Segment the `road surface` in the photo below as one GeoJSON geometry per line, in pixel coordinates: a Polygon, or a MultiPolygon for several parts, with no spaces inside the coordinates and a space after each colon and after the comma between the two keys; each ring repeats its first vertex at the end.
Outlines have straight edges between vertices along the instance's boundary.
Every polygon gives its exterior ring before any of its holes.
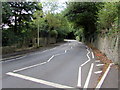
{"type": "Polygon", "coordinates": [[[18,58],[14,59],[7,60],[6,62],[2,62],[2,88],[76,88],[74,89],[83,88],[95,88],[100,71],[99,70],[99,64],[97,67],[97,61],[96,63],[94,55],[92,51],[92,50],[82,43],[74,40],[70,40],[66,43],[61,45],[44,51],[40,51],[30,53],[18,58]]]}

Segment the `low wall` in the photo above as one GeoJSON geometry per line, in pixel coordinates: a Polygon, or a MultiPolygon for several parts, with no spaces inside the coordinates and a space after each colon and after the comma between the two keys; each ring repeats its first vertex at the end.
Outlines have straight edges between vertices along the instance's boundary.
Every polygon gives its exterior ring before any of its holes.
{"type": "Polygon", "coordinates": [[[120,42],[119,35],[112,35],[110,36],[103,36],[105,37],[98,36],[93,43],[93,45],[97,48],[103,53],[111,60],[114,62],[118,62],[119,58],[120,60],[119,56],[120,52],[119,53],[120,50],[119,45],[120,47],[120,42]]]}
{"type": "MultiPolygon", "coordinates": [[[[24,50],[30,47],[27,46],[29,45],[23,45],[20,47],[18,47],[19,43],[18,45],[10,46],[8,46],[2,47],[2,54],[6,54],[15,52],[19,50],[20,52],[20,50],[24,50]]],[[[41,45],[42,47],[48,45],[48,44],[52,44],[56,43],[56,38],[52,38],[46,39],[48,38],[41,38],[39,39],[40,43],[40,47],[41,45]]],[[[36,39],[32,40],[35,42],[32,43],[34,45],[31,47],[35,48],[33,47],[37,47],[37,42],[34,41],[37,41],[36,39]]]]}

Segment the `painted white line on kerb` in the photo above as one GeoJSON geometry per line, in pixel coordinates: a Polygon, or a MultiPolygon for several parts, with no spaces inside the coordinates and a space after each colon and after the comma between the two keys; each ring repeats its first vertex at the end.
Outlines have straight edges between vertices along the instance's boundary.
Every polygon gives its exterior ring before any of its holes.
{"type": "Polygon", "coordinates": [[[91,52],[92,54],[92,58],[94,58],[94,54],[95,53],[91,52]]]}
{"type": "Polygon", "coordinates": [[[102,73],[102,71],[101,71],[97,71],[93,73],[98,74],[102,73]]]}
{"type": "Polygon", "coordinates": [[[105,64],[98,64],[95,66],[99,66],[97,67],[102,66],[105,64]]]}
{"type": "Polygon", "coordinates": [[[80,89],[81,85],[81,80],[82,82],[81,77],[81,67],[79,67],[78,78],[78,80],[77,87],[79,87],[80,89]]]}
{"type": "Polygon", "coordinates": [[[54,87],[59,88],[74,88],[69,86],[68,86],[55,83],[43,80],[31,77],[19,74],[11,72],[9,72],[5,74],[16,77],[21,78],[25,80],[33,81],[33,82],[42,84],[54,87]]]}
{"type": "Polygon", "coordinates": [[[109,64],[109,65],[106,71],[97,85],[96,88],[101,88],[102,85],[109,71],[111,66],[113,63],[109,64]]]}
{"type": "Polygon", "coordinates": [[[84,63],[80,66],[82,67],[83,66],[91,60],[88,54],[91,52],[87,49],[88,53],[87,54],[88,60],[84,63]]]}
{"type": "Polygon", "coordinates": [[[88,88],[88,86],[92,72],[94,64],[95,63],[92,63],[90,69],[85,83],[84,88],[88,88]]]}

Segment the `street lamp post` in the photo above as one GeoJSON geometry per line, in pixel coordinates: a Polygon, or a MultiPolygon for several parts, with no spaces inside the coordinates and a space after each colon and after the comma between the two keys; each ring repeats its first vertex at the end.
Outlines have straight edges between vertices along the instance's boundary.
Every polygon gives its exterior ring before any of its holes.
{"type": "Polygon", "coordinates": [[[39,48],[39,22],[38,24],[38,36],[37,34],[38,38],[37,40],[38,46],[39,48]]]}

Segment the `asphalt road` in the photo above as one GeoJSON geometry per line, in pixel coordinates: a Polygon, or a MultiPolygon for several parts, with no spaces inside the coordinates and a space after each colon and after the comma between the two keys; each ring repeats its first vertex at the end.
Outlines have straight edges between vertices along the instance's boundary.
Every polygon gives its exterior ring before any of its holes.
{"type": "Polygon", "coordinates": [[[2,62],[2,88],[72,88],[76,89],[81,88],[95,88],[99,74],[99,69],[97,65],[97,62],[95,62],[95,58],[93,53],[92,50],[82,43],[74,40],[70,40],[66,43],[48,50],[42,51],[33,52],[29,54],[23,56],[16,59],[11,59],[5,62],[2,62]]]}

